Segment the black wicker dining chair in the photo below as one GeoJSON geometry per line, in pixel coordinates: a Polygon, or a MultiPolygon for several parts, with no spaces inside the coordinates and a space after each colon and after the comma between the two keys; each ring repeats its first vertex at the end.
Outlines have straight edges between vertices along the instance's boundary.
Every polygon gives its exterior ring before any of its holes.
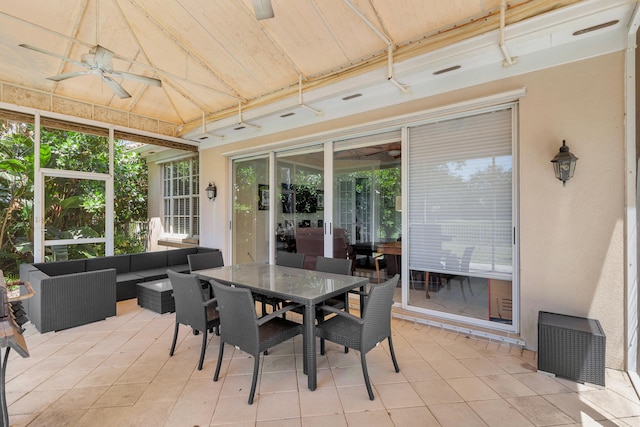
{"type": "Polygon", "coordinates": [[[169,356],[173,356],[175,350],[180,324],[191,326],[194,332],[198,331],[202,333],[202,344],[200,357],[198,365],[198,370],[202,369],[207,343],[207,332],[216,328],[216,333],[220,323],[220,318],[216,308],[216,302],[215,298],[206,300],[203,294],[201,282],[197,276],[189,274],[178,273],[171,270],[167,270],[167,274],[173,289],[173,295],[175,302],[175,326],[172,344],[169,356]]]}
{"type": "MultiPolygon", "coordinates": [[[[303,268],[305,258],[305,254],[282,251],[278,251],[276,255],[276,265],[294,268],[303,268]]],[[[273,312],[279,309],[287,302],[281,299],[256,293],[254,295],[254,300],[261,303],[262,312],[262,316],[266,316],[266,306],[271,304],[273,312]]]]}
{"type": "Polygon", "coordinates": [[[187,257],[190,270],[192,272],[205,269],[221,267],[224,266],[223,256],[221,251],[214,251],[210,252],[207,252],[195,254],[189,254],[187,257]]]}
{"type": "MultiPolygon", "coordinates": [[[[351,275],[352,259],[332,258],[321,256],[317,256],[315,271],[346,275],[351,275]]],[[[321,305],[327,305],[349,312],[348,293],[347,293],[330,298],[322,302],[318,307],[321,305]]],[[[316,313],[316,317],[319,323],[325,320],[326,313],[325,311],[318,309],[316,313]]],[[[324,340],[320,339],[320,349],[322,354],[324,354],[325,344],[324,340]]],[[[344,353],[348,353],[348,347],[345,345],[344,353]]]]}
{"type": "Polygon", "coordinates": [[[260,354],[271,348],[302,333],[304,327],[300,324],[278,316],[294,308],[296,305],[289,305],[266,316],[258,318],[255,309],[255,304],[250,291],[245,288],[240,288],[223,285],[211,279],[210,283],[216,296],[221,323],[219,353],[218,360],[213,380],[218,381],[225,344],[232,345],[254,357],[254,369],[248,404],[253,403],[259,370],[260,354]]]}
{"type": "Polygon", "coordinates": [[[305,254],[301,253],[297,253],[282,251],[278,251],[276,255],[276,265],[284,266],[288,267],[297,268],[304,268],[305,254]]]}
{"type": "Polygon", "coordinates": [[[381,284],[372,285],[369,292],[365,297],[365,304],[362,310],[362,316],[358,317],[330,306],[321,306],[320,308],[328,312],[335,313],[336,316],[319,323],[316,328],[315,336],[353,349],[360,352],[362,369],[366,386],[370,400],[374,400],[374,396],[369,379],[366,361],[366,353],[378,345],[383,339],[388,339],[389,348],[395,371],[399,373],[399,367],[396,359],[392,341],[391,326],[391,308],[393,304],[393,295],[399,279],[399,274],[381,284]]]}
{"type": "MultiPolygon", "coordinates": [[[[212,268],[224,267],[224,263],[223,256],[221,251],[213,251],[211,252],[207,252],[194,254],[190,254],[187,256],[190,272],[193,273],[197,271],[212,268]]],[[[213,293],[210,287],[208,280],[200,279],[203,290],[205,294],[205,298],[210,299],[214,297],[213,293]]],[[[194,329],[194,334],[198,334],[194,329]]]]}

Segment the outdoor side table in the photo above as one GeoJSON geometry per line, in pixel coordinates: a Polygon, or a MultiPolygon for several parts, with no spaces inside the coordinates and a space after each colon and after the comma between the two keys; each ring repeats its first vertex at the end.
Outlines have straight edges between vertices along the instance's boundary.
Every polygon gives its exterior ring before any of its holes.
{"type": "Polygon", "coordinates": [[[605,357],[606,337],[598,320],[540,311],[538,321],[538,370],[554,374],[580,382],[605,386],[605,357]]]}
{"type": "Polygon", "coordinates": [[[138,305],[160,314],[163,314],[169,312],[175,312],[175,304],[173,294],[172,296],[173,290],[169,279],[162,279],[153,281],[138,283],[136,287],[137,289],[137,295],[138,305]]]}

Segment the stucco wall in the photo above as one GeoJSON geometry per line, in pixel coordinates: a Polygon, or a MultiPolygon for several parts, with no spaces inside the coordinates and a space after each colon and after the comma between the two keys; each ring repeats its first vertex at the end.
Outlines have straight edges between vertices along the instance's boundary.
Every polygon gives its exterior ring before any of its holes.
{"type": "MultiPolygon", "coordinates": [[[[400,105],[276,135],[258,136],[232,148],[257,146],[347,126],[360,124],[525,87],[527,93],[520,101],[519,144],[519,181],[521,336],[529,349],[537,349],[537,312],[543,310],[599,319],[607,336],[607,367],[624,369],[624,87],[624,54],[620,52],[410,102],[400,105]],[[579,159],[575,176],[565,187],[555,179],[550,161],[557,152],[564,139],[579,159]]],[[[202,181],[214,180],[218,187],[218,197],[215,202],[203,201],[201,245],[222,248],[227,254],[229,243],[228,188],[229,164],[221,154],[232,150],[231,146],[224,146],[201,151],[202,181]]]]}
{"type": "Polygon", "coordinates": [[[520,114],[520,135],[521,301],[522,335],[532,349],[535,345],[538,309],[595,318],[600,321],[607,336],[607,366],[622,369],[624,360],[624,137],[624,56],[619,53],[536,73],[526,76],[527,95],[522,99],[520,114]],[[565,138],[573,153],[579,157],[575,176],[564,188],[559,181],[553,179],[549,162],[561,144],[565,138]]]}
{"type": "Polygon", "coordinates": [[[153,251],[163,249],[157,243],[164,231],[162,225],[162,166],[154,162],[148,162],[148,180],[149,184],[148,193],[148,206],[149,228],[147,242],[147,251],[153,251]]]}
{"type": "Polygon", "coordinates": [[[200,220],[200,246],[219,248],[223,253],[225,262],[230,259],[229,230],[228,224],[230,220],[229,209],[229,161],[221,153],[228,151],[230,147],[218,147],[214,149],[205,150],[200,152],[200,184],[211,182],[217,186],[217,198],[210,202],[205,195],[201,193],[200,202],[201,215],[200,220]]]}

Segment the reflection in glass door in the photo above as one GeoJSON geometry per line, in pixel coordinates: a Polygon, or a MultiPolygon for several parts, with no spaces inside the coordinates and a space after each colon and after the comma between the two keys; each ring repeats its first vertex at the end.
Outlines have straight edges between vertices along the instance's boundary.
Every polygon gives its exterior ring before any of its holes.
{"type": "MultiPolygon", "coordinates": [[[[354,274],[369,277],[372,283],[377,283],[400,273],[402,221],[401,208],[401,153],[400,132],[389,133],[337,143],[334,150],[333,184],[334,190],[334,230],[344,230],[348,238],[352,258],[355,264],[354,274]]],[[[394,299],[401,303],[402,277],[394,299]]]]}
{"type": "Polygon", "coordinates": [[[269,257],[269,164],[268,157],[263,157],[238,160],[233,161],[232,251],[232,259],[224,263],[269,262],[269,257]]]}
{"type": "Polygon", "coordinates": [[[305,268],[314,269],[316,257],[324,255],[324,146],[317,146],[277,153],[275,170],[276,188],[275,222],[276,226],[276,263],[278,251],[305,253],[305,268]]]}

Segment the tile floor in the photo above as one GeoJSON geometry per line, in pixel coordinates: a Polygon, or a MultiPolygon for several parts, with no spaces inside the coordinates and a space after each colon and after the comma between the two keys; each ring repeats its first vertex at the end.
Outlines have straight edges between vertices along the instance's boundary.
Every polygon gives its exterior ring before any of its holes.
{"type": "Polygon", "coordinates": [[[395,374],[386,343],[371,351],[367,356],[376,399],[369,401],[364,385],[357,352],[343,353],[343,348],[327,343],[327,354],[318,358],[318,389],[312,392],[307,389],[306,377],[301,370],[301,337],[274,348],[263,360],[257,394],[253,405],[246,404],[254,361],[248,355],[226,348],[220,381],[212,382],[218,351],[218,337],[211,337],[203,370],[196,370],[201,338],[182,327],[178,347],[173,358],[168,356],[173,330],[174,314],[159,315],[138,307],[135,299],[118,303],[117,316],[103,321],[55,333],[40,334],[29,324],[25,333],[31,357],[22,359],[13,351],[7,367],[7,396],[10,424],[14,426],[326,426],[574,426],[582,425],[640,426],[640,402],[625,372],[606,370],[606,388],[597,388],[537,373],[534,353],[400,320],[392,320],[394,344],[401,371],[395,374]]]}

